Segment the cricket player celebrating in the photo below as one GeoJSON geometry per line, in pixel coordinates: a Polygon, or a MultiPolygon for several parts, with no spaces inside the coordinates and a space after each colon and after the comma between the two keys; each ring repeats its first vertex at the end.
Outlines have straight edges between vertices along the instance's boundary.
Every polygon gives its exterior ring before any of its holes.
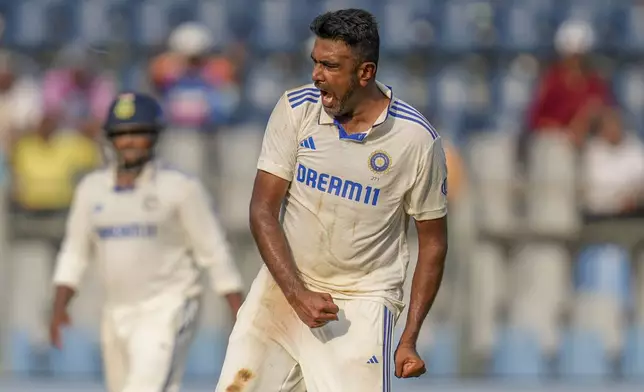
{"type": "Polygon", "coordinates": [[[68,221],[66,235],[57,263],[54,279],[56,290],[51,328],[52,343],[61,347],[60,328],[69,322],[67,307],[75,293],[93,250],[104,281],[106,300],[103,311],[102,344],[107,386],[110,392],[143,392],[178,391],[188,348],[196,326],[201,288],[198,282],[201,270],[208,270],[215,291],[225,296],[234,315],[242,302],[240,275],[233,262],[222,231],[210,211],[210,205],[204,188],[198,180],[165,168],[153,159],[153,150],[162,126],[162,110],[153,98],[141,94],[127,93],[119,96],[112,105],[104,129],[115,150],[118,162],[113,167],[90,174],[78,185],[68,221]]]}
{"type": "Polygon", "coordinates": [[[375,20],[366,10],[348,9],[319,15],[310,25],[317,38],[312,53],[314,83],[288,91],[280,98],[267,125],[250,207],[250,225],[264,263],[239,314],[231,336],[217,392],[246,391],[370,392],[390,390],[392,331],[402,308],[402,290],[409,258],[406,237],[409,217],[414,217],[419,239],[419,258],[413,278],[410,307],[405,328],[395,354],[395,375],[403,378],[420,376],[426,369],[416,350],[417,336],[440,286],[447,248],[446,207],[446,161],[439,134],[417,110],[394,96],[391,89],[375,80],[379,53],[379,36],[375,20]]]}

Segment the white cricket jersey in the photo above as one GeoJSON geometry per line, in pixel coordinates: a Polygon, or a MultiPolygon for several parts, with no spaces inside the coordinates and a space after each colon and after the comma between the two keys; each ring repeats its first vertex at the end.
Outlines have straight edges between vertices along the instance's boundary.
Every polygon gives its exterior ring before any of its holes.
{"type": "Polygon", "coordinates": [[[223,232],[211,211],[211,205],[200,181],[175,170],[163,168],[157,161],[146,166],[132,189],[120,190],[115,188],[115,172],[113,168],[94,172],[85,177],[76,190],[67,225],[66,235],[57,263],[54,279],[55,284],[76,288],[91,257],[97,261],[104,283],[107,303],[114,305],[134,304],[167,295],[193,296],[200,293],[201,288],[198,282],[200,271],[207,269],[214,289],[221,295],[242,290],[241,277],[233,261],[223,232]]]}
{"type": "Polygon", "coordinates": [[[445,157],[440,137],[427,120],[414,108],[393,96],[390,88],[378,83],[379,88],[391,99],[389,106],[370,129],[363,133],[349,135],[324,109],[320,102],[320,92],[311,84],[287,91],[276,105],[268,123],[257,168],[291,181],[283,213],[283,227],[298,268],[306,284],[313,289],[323,290],[339,297],[362,297],[383,298],[399,308],[409,257],[406,236],[409,215],[419,221],[440,218],[447,214],[447,174],[445,157]]]}

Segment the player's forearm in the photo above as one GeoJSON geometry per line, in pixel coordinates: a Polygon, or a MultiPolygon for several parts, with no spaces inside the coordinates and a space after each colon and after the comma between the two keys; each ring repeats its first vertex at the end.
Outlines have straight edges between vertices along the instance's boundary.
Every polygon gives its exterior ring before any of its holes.
{"type": "Polygon", "coordinates": [[[289,301],[298,295],[296,294],[305,288],[303,284],[289,248],[288,243],[277,216],[274,216],[270,210],[262,208],[253,208],[251,205],[250,221],[251,231],[257,244],[261,257],[275,280],[289,301]]]}
{"type": "Polygon", "coordinates": [[[442,279],[447,249],[447,245],[446,241],[438,240],[427,244],[419,249],[419,259],[413,276],[408,315],[404,331],[401,337],[400,343],[415,346],[423,323],[437,295],[442,279]]]}
{"type": "Polygon", "coordinates": [[[54,306],[54,312],[58,312],[66,310],[69,303],[74,296],[77,291],[73,288],[68,286],[62,285],[57,285],[55,291],[54,306]]]}

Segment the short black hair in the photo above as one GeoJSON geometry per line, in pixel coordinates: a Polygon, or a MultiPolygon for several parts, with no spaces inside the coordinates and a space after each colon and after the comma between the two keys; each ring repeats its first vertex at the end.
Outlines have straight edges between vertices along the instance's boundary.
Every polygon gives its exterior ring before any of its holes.
{"type": "Polygon", "coordinates": [[[374,16],[366,10],[358,9],[341,9],[343,10],[331,11],[317,16],[310,25],[310,29],[318,38],[342,41],[354,50],[360,61],[366,61],[378,64],[380,41],[377,22],[374,16]]]}

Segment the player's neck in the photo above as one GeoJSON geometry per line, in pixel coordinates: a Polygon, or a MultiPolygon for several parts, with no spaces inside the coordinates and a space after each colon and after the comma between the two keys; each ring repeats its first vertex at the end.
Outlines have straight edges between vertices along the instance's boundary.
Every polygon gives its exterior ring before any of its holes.
{"type": "Polygon", "coordinates": [[[364,89],[362,96],[358,98],[358,102],[351,115],[336,119],[343,124],[349,133],[360,132],[365,131],[358,128],[369,127],[375,123],[382,113],[389,106],[389,99],[378,87],[375,83],[374,83],[364,89]]]}
{"type": "Polygon", "coordinates": [[[142,171],[142,167],[134,169],[118,169],[116,175],[116,186],[119,188],[130,188],[134,187],[136,180],[140,176],[142,171]]]}

